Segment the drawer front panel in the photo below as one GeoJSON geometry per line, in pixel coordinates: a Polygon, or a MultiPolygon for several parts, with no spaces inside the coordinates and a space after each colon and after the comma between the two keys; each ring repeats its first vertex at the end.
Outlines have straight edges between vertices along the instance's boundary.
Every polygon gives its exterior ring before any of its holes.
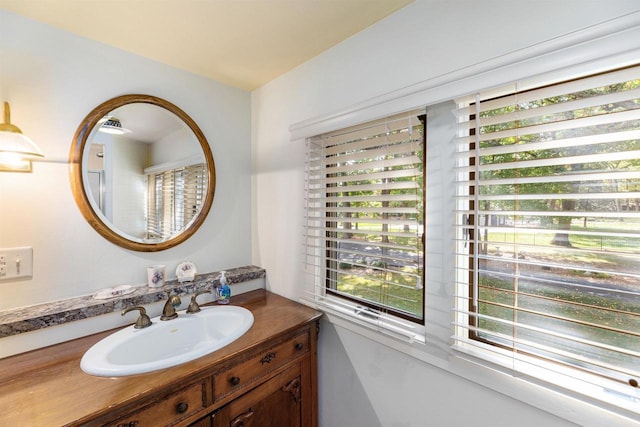
{"type": "Polygon", "coordinates": [[[144,406],[124,417],[107,425],[115,427],[172,426],[206,408],[206,400],[205,383],[201,382],[177,392],[166,396],[148,405],[144,406]]]}
{"type": "Polygon", "coordinates": [[[214,376],[214,401],[217,401],[258,380],[263,376],[309,351],[309,337],[308,333],[304,333],[281,343],[265,351],[214,376]]]}

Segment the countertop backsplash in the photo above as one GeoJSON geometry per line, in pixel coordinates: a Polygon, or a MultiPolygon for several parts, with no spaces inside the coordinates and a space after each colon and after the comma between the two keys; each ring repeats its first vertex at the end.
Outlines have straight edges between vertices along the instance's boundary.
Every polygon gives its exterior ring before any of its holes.
{"type": "MultiPolygon", "coordinates": [[[[8,341],[27,341],[18,345],[3,345],[0,351],[0,358],[74,338],[131,323],[135,320],[122,317],[119,321],[112,315],[117,314],[119,318],[121,310],[129,307],[154,305],[161,306],[167,298],[167,292],[177,293],[182,299],[181,309],[186,308],[191,295],[201,290],[213,290],[213,285],[219,283],[221,271],[196,275],[193,281],[180,283],[177,279],[169,280],[161,287],[153,288],[146,285],[134,286],[132,292],[107,299],[95,299],[94,294],[0,311],[0,336],[4,344],[8,341]],[[58,338],[44,335],[34,340],[27,336],[39,333],[43,334],[50,330],[57,333],[59,328],[79,320],[96,319],[112,314],[110,322],[97,322],[96,326],[85,326],[77,327],[75,332],[58,334],[58,338]]],[[[234,295],[258,288],[264,288],[265,269],[254,266],[244,266],[225,270],[227,279],[232,287],[232,301],[234,295]]],[[[214,298],[202,295],[202,301],[210,301],[214,298]]],[[[153,309],[148,309],[150,317],[156,315],[153,309]]]]}

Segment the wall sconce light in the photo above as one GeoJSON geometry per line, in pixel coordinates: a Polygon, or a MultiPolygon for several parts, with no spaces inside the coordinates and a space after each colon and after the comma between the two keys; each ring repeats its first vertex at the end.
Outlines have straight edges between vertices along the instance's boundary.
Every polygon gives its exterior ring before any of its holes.
{"type": "Polygon", "coordinates": [[[32,160],[45,157],[40,149],[31,139],[24,135],[18,127],[10,123],[10,107],[8,102],[4,102],[4,122],[0,124],[0,171],[27,172],[31,172],[32,164],[32,160]]]}
{"type": "Polygon", "coordinates": [[[118,118],[112,117],[106,117],[106,119],[102,125],[100,126],[99,131],[104,133],[120,135],[132,132],[131,131],[123,127],[121,122],[118,118]]]}

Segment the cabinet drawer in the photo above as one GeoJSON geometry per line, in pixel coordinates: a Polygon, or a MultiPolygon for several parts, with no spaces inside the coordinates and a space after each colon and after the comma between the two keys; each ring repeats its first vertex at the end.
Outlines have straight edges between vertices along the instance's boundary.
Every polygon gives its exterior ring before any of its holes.
{"type": "Polygon", "coordinates": [[[309,333],[305,333],[285,341],[267,350],[262,352],[247,360],[238,364],[234,365],[214,376],[214,401],[217,401],[246,386],[257,381],[263,376],[309,351],[309,333]]]}
{"type": "Polygon", "coordinates": [[[113,422],[107,425],[113,427],[132,427],[136,426],[140,427],[149,426],[172,426],[206,408],[206,401],[205,382],[201,382],[190,386],[177,392],[165,396],[128,414],[128,415],[113,422]]]}

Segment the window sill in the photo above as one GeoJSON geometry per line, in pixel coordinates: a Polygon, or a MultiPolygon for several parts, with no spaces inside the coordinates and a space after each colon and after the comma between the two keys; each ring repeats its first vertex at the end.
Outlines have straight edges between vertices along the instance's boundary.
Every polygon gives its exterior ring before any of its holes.
{"type": "MultiPolygon", "coordinates": [[[[578,370],[560,366],[530,357],[521,355],[514,357],[507,350],[497,351],[494,348],[483,350],[474,345],[466,345],[462,343],[452,348],[456,357],[478,367],[495,370],[520,381],[526,382],[546,390],[550,393],[558,393],[576,401],[593,406],[631,420],[640,417],[640,389],[632,389],[626,385],[597,377],[578,370]]],[[[567,417],[561,413],[556,415],[567,417]]],[[[597,422],[593,425],[602,425],[597,422]]],[[[581,424],[586,422],[581,420],[581,424]]]]}
{"type": "Polygon", "coordinates": [[[302,303],[324,312],[332,321],[332,323],[340,324],[342,322],[370,331],[375,336],[386,337],[396,342],[424,344],[424,326],[391,316],[376,316],[363,309],[359,305],[346,302],[340,298],[330,296],[326,296],[313,301],[302,299],[302,303]]]}

